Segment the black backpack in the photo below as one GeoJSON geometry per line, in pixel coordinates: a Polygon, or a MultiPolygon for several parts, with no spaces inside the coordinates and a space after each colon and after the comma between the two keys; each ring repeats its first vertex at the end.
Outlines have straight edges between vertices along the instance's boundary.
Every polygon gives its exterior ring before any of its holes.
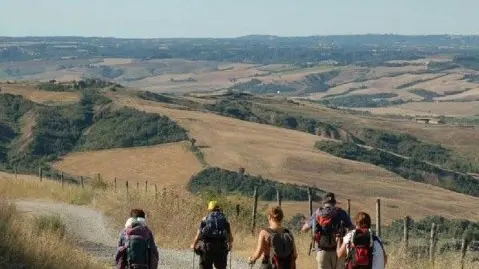
{"type": "Polygon", "coordinates": [[[296,269],[292,260],[294,247],[294,240],[293,236],[288,229],[285,228],[279,231],[268,228],[269,229],[264,229],[269,233],[270,241],[269,239],[270,247],[270,251],[269,255],[268,268],[275,269],[296,269]]]}
{"type": "Polygon", "coordinates": [[[207,241],[226,241],[228,235],[227,226],[228,222],[226,216],[222,212],[216,211],[209,214],[204,221],[205,225],[201,231],[201,235],[203,240],[207,241]]]}

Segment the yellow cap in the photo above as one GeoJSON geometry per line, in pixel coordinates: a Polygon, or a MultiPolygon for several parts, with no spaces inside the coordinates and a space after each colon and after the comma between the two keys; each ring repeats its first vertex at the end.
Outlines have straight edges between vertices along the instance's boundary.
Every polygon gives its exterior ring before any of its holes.
{"type": "Polygon", "coordinates": [[[217,201],[210,201],[208,205],[208,210],[214,210],[217,206],[218,208],[217,201]]]}

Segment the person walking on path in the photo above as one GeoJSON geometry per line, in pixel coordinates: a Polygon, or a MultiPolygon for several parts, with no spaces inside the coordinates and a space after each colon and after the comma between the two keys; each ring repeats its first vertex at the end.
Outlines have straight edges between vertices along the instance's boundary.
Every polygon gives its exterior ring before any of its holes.
{"type": "Polygon", "coordinates": [[[383,269],[386,267],[387,257],[384,247],[380,238],[371,231],[371,218],[366,212],[359,212],[355,217],[356,228],[347,234],[342,241],[338,237],[337,257],[346,257],[346,269],[383,269]]]}
{"type": "Polygon", "coordinates": [[[202,219],[198,230],[192,244],[191,244],[190,248],[194,250],[200,257],[199,265],[200,269],[213,269],[213,264],[216,269],[227,269],[227,259],[233,244],[233,238],[229,222],[216,201],[210,201],[208,205],[208,215],[202,219]]]}
{"type": "Polygon", "coordinates": [[[293,235],[289,230],[283,227],[281,223],[283,219],[284,215],[281,207],[277,206],[270,209],[268,213],[268,219],[269,227],[260,231],[257,246],[253,254],[248,259],[248,263],[252,266],[262,255],[263,257],[260,269],[296,269],[296,261],[298,256],[293,235]]]}
{"type": "Polygon", "coordinates": [[[336,206],[335,193],[328,192],[322,199],[322,206],[316,210],[302,228],[303,233],[313,229],[313,237],[312,248],[316,247],[316,258],[318,266],[318,269],[344,269],[345,259],[342,257],[338,258],[336,251],[337,249],[337,237],[341,238],[346,234],[346,230],[353,230],[355,227],[346,211],[336,206]]]}
{"type": "Polygon", "coordinates": [[[146,215],[144,211],[140,209],[133,209],[130,213],[130,218],[126,221],[124,229],[121,231],[118,242],[116,254],[115,255],[116,269],[157,269],[159,261],[159,254],[152,231],[148,227],[146,223],[146,215]]]}

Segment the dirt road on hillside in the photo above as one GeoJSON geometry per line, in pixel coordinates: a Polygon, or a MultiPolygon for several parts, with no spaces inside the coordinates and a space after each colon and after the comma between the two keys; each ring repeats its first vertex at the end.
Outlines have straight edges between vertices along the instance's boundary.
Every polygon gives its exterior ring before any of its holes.
{"type": "MultiPolygon", "coordinates": [[[[41,201],[27,201],[21,200],[16,202],[17,207],[20,212],[35,214],[58,214],[63,220],[67,227],[68,234],[74,237],[79,247],[83,248],[85,252],[92,254],[98,259],[114,267],[114,256],[118,237],[121,227],[115,225],[105,216],[100,212],[86,207],[67,204],[41,201]]],[[[182,269],[193,268],[193,255],[191,251],[187,250],[171,250],[161,249],[161,242],[157,242],[160,254],[160,261],[159,268],[166,269],[182,269]]],[[[233,251],[232,269],[246,269],[250,267],[244,261],[235,259],[233,251]]],[[[198,268],[198,256],[195,256],[195,268],[198,268]]]]}

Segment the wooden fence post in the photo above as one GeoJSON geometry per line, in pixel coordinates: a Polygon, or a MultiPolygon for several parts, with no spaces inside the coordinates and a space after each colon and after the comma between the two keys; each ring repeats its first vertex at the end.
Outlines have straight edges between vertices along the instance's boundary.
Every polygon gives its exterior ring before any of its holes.
{"type": "Polygon", "coordinates": [[[145,193],[149,192],[148,191],[148,182],[146,179],[145,184],[145,193]]]}
{"type": "Polygon", "coordinates": [[[15,179],[17,179],[17,173],[18,175],[17,171],[17,167],[15,165],[14,168],[15,179]]]}
{"type": "Polygon", "coordinates": [[[116,193],[117,187],[117,179],[115,176],[114,181],[114,190],[116,193]]]}
{"type": "Polygon", "coordinates": [[[125,185],[126,187],[126,192],[128,195],[129,191],[129,188],[128,179],[125,184],[127,185],[125,185]]]}
{"type": "Polygon", "coordinates": [[[258,198],[257,187],[255,186],[254,188],[254,192],[253,197],[254,195],[254,200],[252,216],[251,232],[254,236],[254,234],[256,223],[257,206],[258,198]]]}
{"type": "Polygon", "coordinates": [[[430,261],[434,266],[434,259],[436,240],[436,224],[434,223],[432,223],[431,227],[430,238],[429,253],[429,257],[430,261]]]}
{"type": "Polygon", "coordinates": [[[157,185],[155,182],[154,186],[155,192],[155,199],[157,199],[158,195],[157,185]]]}
{"type": "Polygon", "coordinates": [[[379,238],[381,235],[381,214],[380,199],[377,199],[376,202],[376,234],[379,238]]]}
{"type": "Polygon", "coordinates": [[[276,189],[277,195],[276,194],[277,198],[278,206],[281,207],[282,200],[281,193],[279,189],[276,189]]]}
{"type": "Polygon", "coordinates": [[[137,191],[139,191],[139,182],[137,182],[136,186],[137,184],[137,191]]]}
{"type": "Polygon", "coordinates": [[[461,249],[461,269],[464,269],[466,254],[469,242],[465,235],[462,240],[461,249]]]}
{"type": "Polygon", "coordinates": [[[313,201],[312,192],[311,188],[308,188],[308,195],[309,211],[309,216],[312,216],[313,212],[313,208],[312,203],[313,201]]]}
{"type": "Polygon", "coordinates": [[[409,241],[409,224],[410,220],[409,216],[405,216],[404,221],[404,228],[403,235],[404,249],[406,253],[407,253],[409,241]]]}
{"type": "Polygon", "coordinates": [[[64,187],[64,173],[62,170],[61,173],[60,178],[62,190],[64,187]]]}
{"type": "Polygon", "coordinates": [[[102,181],[101,180],[101,174],[99,173],[98,172],[97,177],[98,182],[102,181]]]}
{"type": "Polygon", "coordinates": [[[236,207],[236,217],[238,217],[240,213],[240,204],[237,204],[236,207]]]}
{"type": "Polygon", "coordinates": [[[80,181],[82,189],[84,189],[84,181],[83,176],[80,176],[80,181]]]}
{"type": "Polygon", "coordinates": [[[350,217],[351,215],[351,200],[349,199],[347,199],[347,212],[350,217]]]}
{"type": "Polygon", "coordinates": [[[39,168],[39,176],[40,182],[42,182],[43,172],[42,168],[39,168]]]}

